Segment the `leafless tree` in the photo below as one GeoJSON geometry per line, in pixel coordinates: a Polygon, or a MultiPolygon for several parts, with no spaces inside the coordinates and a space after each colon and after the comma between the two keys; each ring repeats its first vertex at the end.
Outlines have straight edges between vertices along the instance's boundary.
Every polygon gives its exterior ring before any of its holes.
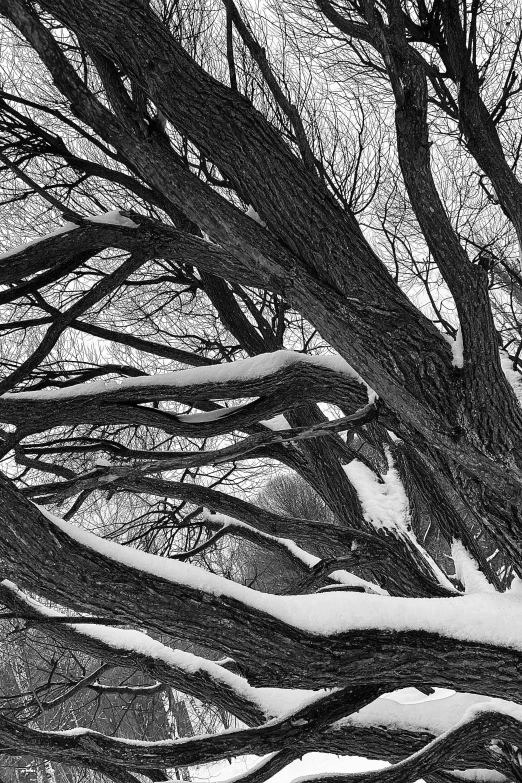
{"type": "Polygon", "coordinates": [[[260,783],[310,750],[383,759],[392,765],[349,780],[454,782],[466,778],[522,780],[520,580],[522,576],[522,381],[520,377],[522,284],[521,79],[522,7],[480,0],[286,0],[258,5],[160,0],[0,0],[4,52],[0,109],[3,234],[6,251],[0,258],[1,355],[0,597],[7,634],[27,634],[46,665],[22,647],[29,674],[11,678],[0,712],[0,749],[7,758],[37,758],[41,775],[59,772],[63,780],[162,781],[179,770],[248,753],[267,757],[241,781],[260,783]],[[315,500],[306,507],[264,503],[262,489],[282,473],[315,500]],[[383,694],[408,686],[428,694],[435,685],[457,691],[449,699],[395,707],[383,694]],[[116,693],[98,725],[88,710],[95,690],[116,693]],[[188,703],[216,716],[211,725],[194,729],[188,703]],[[111,710],[128,696],[133,717],[111,724],[111,710]],[[156,700],[141,717],[138,697],[156,700]],[[149,730],[163,706],[163,725],[149,730]]]}

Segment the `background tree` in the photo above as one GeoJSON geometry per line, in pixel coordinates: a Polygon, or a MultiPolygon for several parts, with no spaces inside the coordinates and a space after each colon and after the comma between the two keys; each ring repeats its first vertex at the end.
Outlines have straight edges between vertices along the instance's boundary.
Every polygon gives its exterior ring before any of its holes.
{"type": "Polygon", "coordinates": [[[32,774],[130,783],[174,777],[177,770],[243,754],[267,755],[243,780],[261,782],[310,749],[392,761],[392,765],[362,779],[454,781],[463,774],[520,780],[522,623],[520,619],[522,420],[520,404],[522,188],[519,180],[521,8],[455,0],[275,3],[261,6],[160,1],[0,0],[4,54],[0,110],[4,253],[0,258],[1,358],[0,596],[8,633],[20,639],[12,671],[5,665],[0,746],[32,774]],[[399,707],[382,694],[413,685],[426,694],[435,685],[458,691],[446,700],[399,707]],[[274,488],[286,483],[295,496],[273,502],[274,488]]]}

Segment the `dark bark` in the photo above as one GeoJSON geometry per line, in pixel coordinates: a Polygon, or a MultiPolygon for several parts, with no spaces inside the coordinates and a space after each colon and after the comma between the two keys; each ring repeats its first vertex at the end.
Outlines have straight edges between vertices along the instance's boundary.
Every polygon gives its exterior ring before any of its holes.
{"type": "MultiPolygon", "coordinates": [[[[0,106],[6,139],[0,159],[21,182],[58,209],[68,175],[100,178],[146,205],[148,216],[126,211],[136,227],[95,224],[66,204],[78,227],[0,258],[0,304],[9,310],[2,331],[26,334],[20,354],[6,359],[0,391],[25,389],[0,398],[2,454],[21,471],[13,483],[0,476],[0,573],[34,595],[87,616],[75,626],[62,615],[45,620],[45,611],[3,582],[0,599],[20,621],[108,664],[138,669],[163,684],[230,711],[250,728],[156,745],[136,746],[100,733],[55,734],[18,725],[0,714],[0,742],[5,748],[91,769],[122,783],[137,783],[136,770],[160,781],[163,769],[248,753],[276,754],[243,778],[246,783],[260,783],[309,749],[387,757],[395,766],[354,777],[355,781],[456,781],[449,770],[482,767],[519,779],[520,724],[500,709],[479,712],[441,737],[387,726],[363,726],[344,718],[389,689],[439,686],[520,701],[522,655],[517,646],[463,640],[456,634],[374,627],[328,634],[303,630],[270,609],[288,598],[232,589],[228,581],[194,584],[177,561],[206,556],[227,534],[247,541],[288,566],[295,594],[335,588],[387,605],[377,585],[394,595],[462,600],[413,536],[426,518],[447,541],[460,540],[498,592],[521,567],[522,412],[500,363],[491,303],[492,269],[472,263],[436,183],[430,151],[430,100],[458,122],[469,152],[493,183],[500,206],[522,240],[522,188],[508,162],[496,125],[516,81],[512,65],[495,111],[487,110],[476,52],[476,3],[470,30],[456,0],[405,8],[398,0],[352,6],[317,0],[306,25],[328,23],[349,40],[361,67],[389,80],[393,92],[398,160],[406,193],[424,241],[455,302],[464,344],[464,366],[456,368],[447,341],[393,279],[349,210],[344,209],[321,158],[320,123],[298,111],[299,92],[276,67],[248,23],[248,11],[227,0],[222,8],[225,85],[198,63],[197,42],[186,47],[165,6],[163,20],[144,0],[42,0],[43,14],[24,0],[0,0],[0,11],[39,57],[73,119],[50,107],[50,115],[106,154],[104,164],[42,126],[38,104],[1,91],[0,106]],[[157,575],[90,547],[52,522],[28,497],[51,504],[76,498],[64,517],[90,513],[84,502],[142,496],[148,510],[121,533],[153,547],[171,523],[189,530],[187,552],[168,551],[171,561],[157,575]],[[297,472],[319,494],[334,521],[289,517],[229,494],[220,466],[272,459],[297,472]],[[140,650],[124,648],[87,634],[87,623],[137,626],[230,656],[241,677],[227,681],[223,669],[189,671],[140,650]],[[343,365],[276,356],[274,368],[228,375],[219,362],[281,350],[287,345],[306,351],[337,350],[380,396],[369,405],[366,387],[343,365]],[[57,352],[58,340],[82,333],[139,352],[135,368],[127,358],[72,370],[57,352]],[[387,481],[396,467],[407,495],[401,521],[384,525],[345,468],[355,458],[369,471],[366,490],[398,504],[387,481]],[[269,714],[256,699],[255,687],[334,689],[319,701],[288,717],[269,714]],[[190,373],[96,387],[78,382],[106,375],[146,375],[153,365],[150,356],[198,368],[190,373]],[[116,248],[130,256],[75,300],[93,257],[116,248]],[[250,65],[260,80],[270,122],[241,91],[250,65]],[[30,168],[42,159],[52,159],[57,181],[41,187],[30,168]],[[370,582],[349,583],[334,584],[333,572],[347,568],[370,582]],[[173,412],[178,404],[215,414],[199,419],[173,412]],[[275,430],[263,421],[284,413],[289,429],[275,430]],[[199,516],[203,506],[238,519],[228,524],[214,514],[199,516]],[[216,334],[199,334],[205,308],[216,334]],[[96,323],[104,303],[119,315],[96,323]],[[239,206],[252,205],[264,223],[252,220],[239,206]],[[111,464],[90,461],[97,451],[110,454],[111,464]],[[321,403],[343,411],[330,422],[321,403]],[[300,333],[291,320],[297,312],[307,319],[300,333]],[[187,316],[186,344],[175,320],[187,316]],[[50,386],[70,385],[72,394],[49,391],[50,386]],[[68,32],[57,36],[51,17],[68,32]],[[149,299],[140,314],[139,290],[149,299]],[[135,533],[149,513],[152,525],[135,533]],[[191,444],[182,452],[177,437],[191,444]]],[[[58,702],[76,694],[82,678],[58,702]]]]}

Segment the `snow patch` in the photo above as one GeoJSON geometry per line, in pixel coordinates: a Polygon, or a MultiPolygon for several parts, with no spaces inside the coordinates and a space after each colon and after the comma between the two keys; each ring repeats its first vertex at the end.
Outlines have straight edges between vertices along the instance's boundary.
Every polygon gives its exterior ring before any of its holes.
{"type": "Polygon", "coordinates": [[[85,219],[91,222],[122,226],[134,228],[139,228],[138,224],[133,221],[129,218],[122,215],[120,210],[112,210],[96,216],[87,216],[85,219]]]}
{"type": "Polygon", "coordinates": [[[457,593],[456,589],[432,558],[419,543],[411,528],[409,502],[400,477],[396,469],[389,448],[384,448],[389,466],[387,473],[382,476],[383,483],[380,483],[374,472],[358,460],[354,460],[344,467],[345,472],[356,491],[362,507],[364,518],[377,530],[381,529],[394,532],[398,537],[407,538],[410,544],[417,549],[439,583],[452,593],[457,593]]]}
{"type": "Polygon", "coordinates": [[[463,352],[464,348],[461,328],[459,327],[457,331],[455,339],[454,339],[449,335],[442,333],[442,335],[451,348],[453,356],[452,365],[458,368],[462,368],[464,363],[464,356],[463,352]]]}
{"type": "Polygon", "coordinates": [[[0,254],[0,260],[16,255],[23,252],[28,248],[43,241],[78,228],[78,225],[71,222],[66,222],[63,226],[45,235],[19,245],[7,251],[0,254]]]}
{"type": "Polygon", "coordinates": [[[466,781],[476,781],[482,783],[508,783],[508,778],[502,774],[496,771],[483,768],[474,768],[476,769],[460,770],[449,770],[453,776],[466,781]]]}
{"type": "Polygon", "coordinates": [[[470,720],[484,713],[495,712],[510,716],[518,721],[522,722],[522,705],[505,700],[490,698],[487,699],[483,698],[480,701],[470,706],[463,717],[463,719],[470,720]]]}
{"type": "Polygon", "coordinates": [[[263,227],[266,228],[266,224],[260,217],[256,210],[250,205],[249,206],[247,210],[246,215],[259,224],[263,227]]]}
{"type": "Polygon", "coordinates": [[[293,540],[280,538],[279,540],[287,549],[293,555],[304,563],[310,568],[311,568],[320,562],[320,558],[311,554],[297,545],[293,540]]]}
{"type": "Polygon", "coordinates": [[[282,430],[291,429],[291,426],[288,422],[284,415],[280,414],[268,420],[263,420],[259,422],[263,426],[273,431],[280,431],[282,430]]]}
{"type": "Polygon", "coordinates": [[[366,592],[382,595],[389,595],[388,591],[385,590],[375,583],[363,579],[345,570],[338,570],[332,572],[328,575],[330,579],[337,581],[340,585],[355,586],[363,587],[366,592]]]}
{"type": "Polygon", "coordinates": [[[391,455],[387,452],[389,466],[388,471],[382,478],[384,483],[379,482],[374,472],[363,463],[355,459],[343,468],[345,472],[356,491],[362,507],[364,518],[376,529],[385,529],[403,533],[408,532],[410,515],[408,499],[397,471],[393,465],[391,455]]]}
{"type": "Polygon", "coordinates": [[[451,547],[452,556],[454,563],[456,576],[464,587],[467,594],[472,593],[496,592],[495,588],[490,584],[485,576],[480,569],[476,561],[459,540],[453,539],[451,547]]]}
{"type": "Polygon", "coordinates": [[[482,712],[499,712],[510,716],[518,720],[522,720],[522,707],[513,702],[471,693],[457,693],[438,699],[429,698],[415,703],[400,703],[384,697],[380,697],[357,713],[339,721],[335,725],[341,728],[348,725],[365,726],[379,726],[415,732],[426,731],[438,736],[446,732],[460,723],[470,721],[482,712]]]}

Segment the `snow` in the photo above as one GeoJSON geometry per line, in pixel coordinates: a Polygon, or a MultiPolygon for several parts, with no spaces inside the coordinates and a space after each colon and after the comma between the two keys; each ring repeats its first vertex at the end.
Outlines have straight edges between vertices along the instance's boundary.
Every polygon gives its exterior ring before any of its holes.
{"type": "Polygon", "coordinates": [[[522,598],[522,580],[518,576],[514,576],[512,580],[511,584],[509,588],[506,592],[516,597],[522,598]]]}
{"type": "Polygon", "coordinates": [[[413,530],[409,530],[408,535],[409,541],[416,547],[423,558],[429,565],[433,575],[443,587],[445,587],[450,593],[459,594],[459,592],[454,585],[448,578],[442,569],[438,565],[433,558],[418,541],[413,530]]]}
{"type": "MultiPolygon", "coordinates": [[[[270,541],[273,541],[285,547],[291,555],[298,559],[310,569],[319,563],[321,559],[303,549],[290,539],[276,537],[272,535],[256,530],[257,534],[270,541]]],[[[338,570],[329,574],[329,578],[339,583],[339,588],[344,585],[355,586],[360,586],[374,593],[384,595],[388,595],[387,591],[382,589],[377,585],[361,578],[344,570],[338,570]]],[[[215,523],[221,524],[224,527],[252,529],[250,525],[229,516],[205,510],[203,516],[211,519],[215,523]]],[[[329,589],[334,589],[338,586],[331,586],[329,589]]],[[[329,588],[321,588],[326,590],[329,588]]]]}
{"type": "MultiPolygon", "coordinates": [[[[118,651],[132,652],[149,657],[188,674],[204,673],[214,681],[234,691],[240,698],[252,702],[269,717],[277,717],[281,711],[290,711],[292,703],[297,706],[304,700],[309,699],[317,692],[304,690],[282,691],[286,696],[277,693],[277,689],[262,688],[258,689],[251,687],[246,679],[224,668],[217,663],[185,651],[173,649],[142,632],[98,624],[78,623],[69,623],[76,633],[98,641],[118,651]]],[[[65,615],[30,598],[13,583],[4,579],[1,584],[43,615],[50,617],[61,617],[65,615]]]]}
{"type": "Polygon", "coordinates": [[[387,473],[382,476],[383,483],[379,483],[375,474],[363,463],[355,459],[343,468],[345,472],[356,491],[362,507],[364,518],[376,529],[384,529],[402,533],[407,531],[409,527],[409,506],[407,497],[398,474],[388,453],[389,468],[387,473]]]}
{"type": "Polygon", "coordinates": [[[54,734],[59,734],[63,736],[83,736],[90,733],[88,729],[83,727],[73,727],[75,728],[61,730],[56,732],[51,732],[54,734]]]}
{"type": "Polygon", "coordinates": [[[240,381],[249,381],[271,376],[293,365],[301,363],[319,367],[332,372],[343,374],[369,388],[361,377],[341,356],[332,354],[312,356],[289,350],[281,350],[245,359],[219,365],[211,365],[138,378],[126,378],[116,383],[109,383],[102,381],[80,384],[62,389],[15,393],[3,395],[5,399],[36,399],[45,400],[60,399],[97,394],[105,394],[153,389],[159,387],[181,388],[209,384],[223,384],[240,381]]]}
{"type": "Polygon", "coordinates": [[[310,568],[312,568],[319,563],[321,559],[311,554],[297,545],[293,540],[289,539],[278,539],[289,551],[292,554],[306,564],[310,568]]]}
{"type": "MultiPolygon", "coordinates": [[[[294,761],[269,778],[270,783],[295,783],[299,776],[314,774],[322,777],[328,774],[352,773],[378,769],[388,766],[387,762],[374,761],[359,757],[349,757],[317,752],[305,753],[302,758],[294,761]]],[[[191,769],[191,779],[197,783],[240,783],[244,778],[247,772],[251,774],[260,769],[272,758],[273,753],[263,757],[259,757],[251,755],[235,760],[232,767],[226,762],[209,765],[205,767],[203,775],[199,775],[197,770],[191,769]]]]}
{"type": "Polygon", "coordinates": [[[263,227],[266,228],[266,224],[260,217],[256,210],[250,205],[249,206],[247,210],[246,215],[259,224],[263,227]]]}
{"type": "Polygon", "coordinates": [[[464,363],[464,350],[462,332],[461,328],[459,327],[454,341],[452,347],[453,358],[452,365],[458,368],[462,368],[464,363]]]}
{"type": "Polygon", "coordinates": [[[267,533],[262,532],[239,520],[230,516],[210,511],[206,508],[203,513],[204,518],[211,519],[213,523],[219,524],[226,528],[230,526],[232,535],[235,530],[243,528],[248,530],[254,530],[257,535],[268,541],[276,543],[286,548],[289,553],[294,557],[302,561],[304,565],[311,568],[318,563],[320,559],[298,546],[293,540],[277,537],[267,533]]]}
{"type": "Polygon", "coordinates": [[[188,674],[207,674],[216,684],[221,684],[237,693],[238,697],[252,702],[267,714],[272,714],[267,709],[262,694],[258,694],[256,689],[250,686],[244,678],[223,668],[212,661],[178,649],[173,649],[153,639],[143,632],[98,625],[81,624],[75,627],[76,631],[91,638],[97,639],[115,649],[138,653],[155,659],[188,674]]]}
{"type": "MultiPolygon", "coordinates": [[[[70,231],[80,227],[76,224],[71,222],[66,222],[64,225],[45,235],[17,246],[5,252],[0,254],[0,260],[16,255],[24,251],[28,248],[43,241],[70,231]]],[[[138,224],[135,223],[130,219],[121,215],[120,210],[111,210],[109,212],[95,216],[86,216],[84,219],[90,222],[138,228],[138,224]]]]}
{"type": "MultiPolygon", "coordinates": [[[[401,704],[380,698],[348,717],[335,722],[332,726],[333,730],[343,730],[349,727],[366,727],[371,728],[378,726],[386,729],[408,731],[419,733],[424,731],[439,736],[451,729],[464,725],[481,714],[488,712],[505,714],[517,720],[522,720],[522,707],[511,702],[489,698],[474,694],[456,694],[446,699],[410,704],[401,704]]],[[[326,695],[326,691],[316,692],[293,704],[289,712],[278,715],[278,720],[285,719],[296,710],[321,699],[326,695]]],[[[465,779],[492,780],[487,770],[467,770],[465,779]],[[487,773],[489,777],[480,777],[487,773]]],[[[153,743],[136,740],[128,740],[117,738],[116,742],[124,742],[129,744],[155,746],[169,744],[173,741],[165,740],[153,743]]],[[[98,734],[88,729],[77,728],[68,731],[52,732],[58,734],[98,734]]],[[[296,720],[294,725],[305,725],[306,721],[296,720]]]]}
{"type": "Polygon", "coordinates": [[[224,596],[242,602],[246,608],[267,613],[291,626],[316,635],[334,635],[354,630],[372,629],[392,631],[425,631],[451,638],[522,650],[522,598],[518,593],[472,594],[452,598],[407,598],[343,592],[293,596],[285,596],[262,593],[209,572],[190,564],[150,554],[100,538],[40,508],[43,515],[55,526],[81,545],[114,561],[175,583],[182,584],[216,597],[224,596]]]}
{"type": "Polygon", "coordinates": [[[457,331],[455,339],[454,339],[449,335],[442,333],[442,335],[451,348],[453,357],[452,363],[453,367],[462,368],[464,363],[464,350],[462,332],[459,326],[457,331]]]}
{"type": "Polygon", "coordinates": [[[490,698],[483,698],[468,708],[464,717],[467,720],[477,717],[482,714],[492,712],[501,713],[516,719],[518,721],[522,722],[522,705],[505,700],[490,698]]]}
{"type": "Polygon", "coordinates": [[[318,697],[326,694],[326,690],[316,691],[296,689],[290,689],[262,687],[252,689],[255,693],[256,698],[263,706],[265,713],[274,717],[280,717],[294,712],[303,707],[318,697]]]}
{"type": "Polygon", "coordinates": [[[500,350],[500,358],[501,366],[506,377],[512,387],[519,402],[522,406],[522,374],[519,372],[513,369],[513,365],[506,351],[500,350]]]}
{"type": "MultiPolygon", "coordinates": [[[[398,703],[386,698],[379,698],[356,713],[335,723],[333,728],[344,729],[348,727],[372,727],[379,726],[387,730],[409,731],[417,733],[425,731],[436,736],[440,736],[451,729],[469,722],[484,712],[502,713],[522,722],[522,706],[515,703],[476,694],[458,693],[440,699],[429,697],[418,703],[398,703]]],[[[458,772],[458,776],[464,780],[493,782],[507,780],[504,776],[492,770],[476,768],[458,772]]],[[[452,774],[457,774],[456,770],[451,770],[452,774]]]]}
{"type": "Polygon", "coordinates": [[[501,783],[505,782],[508,783],[508,779],[502,774],[494,770],[479,768],[464,770],[448,770],[454,776],[466,781],[474,781],[488,783],[501,783]]]}
{"type": "Polygon", "coordinates": [[[329,578],[334,580],[340,583],[340,585],[355,586],[359,586],[372,593],[383,595],[389,595],[388,591],[382,588],[378,585],[374,583],[361,578],[345,570],[337,570],[329,573],[329,578]]]}
{"type": "Polygon", "coordinates": [[[476,561],[466,549],[460,540],[453,539],[451,550],[454,563],[456,576],[464,587],[467,594],[471,593],[496,592],[495,588],[489,583],[485,576],[481,571],[476,561]]]}
{"type": "Polygon", "coordinates": [[[263,420],[259,422],[263,426],[273,431],[280,431],[282,430],[291,429],[291,426],[288,422],[284,415],[280,414],[268,420],[263,420]]]}
{"type": "Polygon", "coordinates": [[[78,226],[71,222],[66,222],[63,226],[45,235],[17,246],[7,251],[0,254],[0,261],[23,252],[28,248],[38,243],[51,238],[78,228],[78,226]]]}
{"type": "MultiPolygon", "coordinates": [[[[318,702],[331,693],[339,689],[322,689],[314,691],[310,690],[265,688],[258,688],[254,689],[266,705],[278,720],[289,718],[296,712],[313,703],[318,702]]],[[[306,725],[307,720],[299,719],[293,719],[292,725],[306,725]]]]}
{"type": "Polygon", "coordinates": [[[400,703],[384,697],[379,698],[353,715],[342,719],[335,724],[338,728],[349,726],[369,727],[378,726],[399,730],[415,732],[425,731],[438,736],[460,723],[470,721],[481,712],[491,711],[506,714],[522,721],[522,707],[514,703],[477,694],[465,693],[456,693],[444,698],[435,699],[429,698],[413,703],[400,703]]]}
{"type": "MultiPolygon", "coordinates": [[[[381,727],[387,730],[409,731],[417,733],[424,732],[439,736],[460,724],[464,724],[485,713],[501,713],[522,722],[522,706],[511,702],[476,694],[456,693],[438,698],[443,691],[420,701],[407,703],[403,700],[406,690],[377,699],[357,712],[334,723],[331,729],[340,731],[352,727],[381,727]],[[403,698],[402,702],[393,700],[394,696],[403,698]]],[[[238,695],[258,704],[268,717],[284,719],[305,706],[321,699],[331,691],[307,691],[264,688],[252,688],[245,679],[224,669],[218,664],[187,652],[172,649],[140,632],[94,625],[79,625],[71,624],[77,632],[100,640],[117,649],[137,652],[159,659],[188,673],[195,674],[206,671],[212,678],[235,690],[238,695]]],[[[47,616],[61,616],[58,612],[41,605],[26,596],[11,582],[4,580],[1,584],[16,593],[25,601],[47,616]]],[[[496,781],[501,779],[485,770],[470,770],[463,774],[463,779],[496,781]]],[[[75,736],[97,733],[80,727],[54,733],[66,736],[75,736]]],[[[171,744],[169,740],[153,743],[121,739],[122,743],[146,746],[171,744]]],[[[335,757],[321,755],[326,763],[335,757]]],[[[342,759],[343,765],[351,764],[351,759],[342,759]]],[[[285,769],[286,776],[290,775],[291,765],[285,769]]],[[[305,769],[308,774],[312,769],[307,765],[305,769]]],[[[292,770],[292,779],[297,768],[292,770]]],[[[437,602],[444,599],[430,599],[437,602]]],[[[269,756],[259,761],[267,761],[269,756]]]]}
{"type": "Polygon", "coordinates": [[[138,224],[121,214],[120,210],[112,210],[96,216],[86,216],[86,220],[90,222],[129,227],[134,228],[139,228],[138,224]]]}
{"type": "Polygon", "coordinates": [[[428,696],[427,696],[415,687],[406,687],[383,695],[382,698],[390,699],[403,704],[410,704],[447,698],[456,692],[453,690],[442,688],[434,688],[434,692],[428,696]]]}
{"type": "Polygon", "coordinates": [[[224,407],[212,411],[190,414],[180,414],[176,415],[176,419],[181,422],[192,424],[205,423],[209,423],[215,421],[233,413],[245,407],[244,405],[237,405],[235,406],[224,407]]]}
{"type": "Polygon", "coordinates": [[[430,567],[435,578],[447,589],[451,592],[456,592],[455,588],[432,558],[418,542],[415,535],[411,529],[409,504],[408,499],[398,472],[394,466],[393,460],[389,449],[385,448],[388,465],[388,472],[382,476],[382,484],[371,469],[358,460],[352,460],[349,464],[344,466],[344,471],[355,489],[361,504],[364,517],[376,530],[382,529],[392,532],[398,537],[407,538],[411,545],[415,547],[430,567]]]}

